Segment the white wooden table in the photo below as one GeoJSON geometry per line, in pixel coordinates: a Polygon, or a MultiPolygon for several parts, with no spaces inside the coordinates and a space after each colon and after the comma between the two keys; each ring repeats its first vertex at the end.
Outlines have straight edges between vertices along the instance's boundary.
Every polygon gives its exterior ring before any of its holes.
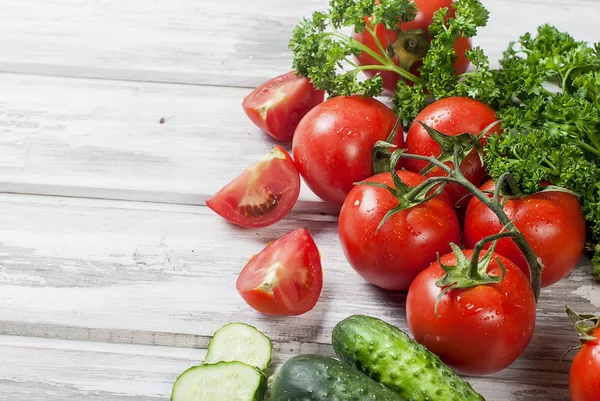
{"type": "MultiPolygon", "coordinates": [[[[226,2],[199,0],[0,0],[0,400],[46,401],[71,400],[134,401],[167,399],[174,379],[183,369],[202,361],[209,336],[225,322],[244,321],[255,325],[274,339],[277,363],[296,353],[313,352],[331,354],[330,333],[334,323],[353,313],[373,314],[406,329],[403,294],[384,293],[364,283],[346,263],[337,241],[335,213],[304,188],[292,216],[272,227],[260,230],[235,229],[203,205],[208,197],[275,144],[251,124],[241,109],[241,99],[257,84],[290,68],[291,55],[286,46],[290,31],[300,17],[325,6],[326,0],[230,0],[226,2]],[[297,318],[267,318],[252,311],[235,292],[235,278],[247,259],[270,241],[302,225],[313,234],[323,256],[325,284],[321,300],[312,312],[297,318]]],[[[562,306],[566,303],[583,312],[600,309],[600,287],[591,280],[589,263],[585,262],[564,282],[543,291],[535,337],[524,355],[508,369],[489,377],[469,379],[488,400],[566,400],[570,356],[560,363],[560,356],[577,342],[562,306]]],[[[475,41],[496,59],[509,41],[547,21],[572,32],[579,40],[600,40],[600,2],[593,0],[485,0],[492,20],[475,41]]]]}

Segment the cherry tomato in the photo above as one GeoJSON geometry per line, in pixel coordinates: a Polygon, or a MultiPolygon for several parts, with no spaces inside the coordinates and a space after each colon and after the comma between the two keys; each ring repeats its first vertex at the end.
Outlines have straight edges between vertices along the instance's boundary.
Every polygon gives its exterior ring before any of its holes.
{"type": "MultiPolygon", "coordinates": [[[[557,191],[535,193],[519,198],[511,198],[506,201],[503,208],[508,217],[523,234],[535,253],[543,261],[542,286],[544,287],[554,284],[569,274],[579,261],[585,246],[586,232],[585,220],[578,200],[573,194],[557,191]]],[[[463,239],[466,247],[474,247],[477,242],[483,238],[499,232],[503,227],[495,214],[476,198],[472,198],[466,212],[463,239]]],[[[521,268],[529,278],[529,269],[526,259],[512,239],[506,238],[498,241],[495,251],[508,258],[521,268]]],[[[481,187],[481,191],[493,191],[496,185],[490,179],[481,187]]]]}
{"type": "Polygon", "coordinates": [[[324,91],[315,89],[308,78],[296,75],[293,70],[285,74],[272,78],[255,89],[244,98],[242,105],[245,112],[255,125],[274,138],[280,140],[288,140],[292,139],[295,129],[302,117],[311,109],[324,100],[324,91]]]}
{"type": "MultiPolygon", "coordinates": [[[[479,134],[492,123],[498,120],[493,109],[486,105],[473,99],[458,97],[451,97],[434,102],[421,111],[408,130],[405,147],[408,154],[438,157],[442,151],[439,145],[432,139],[424,128],[415,121],[420,121],[443,134],[450,136],[454,136],[464,133],[469,133],[475,135],[479,134]]],[[[475,149],[462,160],[460,167],[461,171],[469,181],[475,185],[479,186],[485,174],[485,170],[475,149]]],[[[460,207],[466,207],[468,202],[468,191],[460,186],[447,185],[447,188],[453,202],[460,207]]],[[[404,159],[403,164],[408,171],[420,172],[429,164],[425,161],[409,159],[404,159]]],[[[436,167],[425,176],[442,176],[447,175],[444,171],[436,167]]],[[[501,130],[497,124],[480,141],[483,147],[488,136],[501,130]]],[[[446,162],[448,166],[454,168],[453,162],[446,162]]]]}
{"type": "MultiPolygon", "coordinates": [[[[440,195],[426,202],[394,214],[377,232],[377,228],[385,214],[398,204],[398,200],[386,189],[365,185],[357,185],[350,192],[341,209],[338,229],[341,245],[347,259],[356,272],[369,282],[381,288],[392,290],[407,290],[415,277],[432,262],[436,259],[437,253],[446,253],[451,249],[448,243],[460,241],[460,227],[454,210],[445,195],[440,195]]],[[[413,187],[425,181],[425,177],[403,170],[398,172],[399,177],[408,187],[413,187]]],[[[393,187],[391,174],[387,172],[372,177],[364,181],[380,183],[393,187]]]]}
{"type": "MultiPolygon", "coordinates": [[[[315,194],[324,200],[333,204],[341,205],[354,183],[365,179],[373,175],[372,160],[372,151],[376,141],[385,140],[393,130],[397,120],[396,116],[387,106],[375,99],[356,95],[348,97],[337,97],[331,98],[312,109],[301,121],[297,128],[293,141],[293,155],[297,168],[307,184],[315,194]]],[[[399,123],[394,144],[400,147],[403,143],[403,133],[399,123]]]]}
{"type": "Polygon", "coordinates": [[[596,339],[586,341],[576,355],[571,365],[569,379],[569,388],[571,401],[595,401],[600,400],[600,329],[596,329],[591,335],[596,339]]]}
{"type": "MultiPolygon", "coordinates": [[[[505,257],[494,254],[487,270],[490,275],[501,276],[501,269],[497,262],[498,258],[507,270],[503,281],[495,284],[479,285],[464,289],[451,289],[441,297],[435,314],[435,304],[442,290],[436,283],[445,273],[437,261],[433,263],[415,278],[408,292],[406,306],[408,325],[417,341],[439,356],[444,362],[462,374],[489,374],[502,370],[514,362],[529,344],[534,331],[536,315],[536,305],[533,292],[526,277],[517,266],[505,257]]],[[[443,265],[456,265],[456,254],[450,253],[440,258],[443,265]]],[[[465,250],[465,256],[470,259],[472,255],[472,250],[465,250]]]]}
{"type": "Polygon", "coordinates": [[[230,222],[243,227],[252,228],[264,227],[276,223],[288,214],[298,199],[300,188],[300,177],[289,154],[282,147],[277,146],[271,151],[220,190],[212,197],[206,201],[207,206],[215,212],[230,222]]]}
{"type": "MultiPolygon", "coordinates": [[[[431,41],[428,31],[429,26],[432,22],[433,14],[439,9],[445,7],[449,8],[450,16],[454,18],[455,10],[451,7],[453,0],[414,0],[418,8],[416,17],[413,21],[402,23],[398,26],[402,33],[394,29],[386,29],[382,24],[378,24],[375,28],[377,39],[380,43],[391,55],[392,60],[398,65],[402,66],[406,63],[410,64],[414,55],[408,52],[397,42],[401,35],[413,33],[417,30],[424,30],[427,42],[431,41]]],[[[454,47],[457,57],[454,66],[457,75],[466,72],[470,62],[464,53],[472,48],[470,39],[465,37],[458,37],[454,47]]],[[[385,90],[391,93],[396,92],[399,76],[396,72],[373,70],[365,70],[366,76],[373,77],[379,72],[383,80],[385,90]]],[[[383,55],[373,37],[368,31],[360,33],[353,33],[353,38],[359,41],[378,54],[383,55]]],[[[360,65],[380,65],[380,63],[367,53],[363,52],[356,57],[360,65]]],[[[409,72],[420,77],[418,70],[422,64],[421,60],[411,64],[409,72]]]]}
{"type": "Polygon", "coordinates": [[[305,229],[297,229],[287,234],[266,246],[261,252],[252,258],[245,266],[238,277],[236,285],[237,290],[244,299],[251,307],[264,314],[279,315],[300,315],[314,308],[321,293],[323,278],[319,251],[313,239],[305,229]]]}

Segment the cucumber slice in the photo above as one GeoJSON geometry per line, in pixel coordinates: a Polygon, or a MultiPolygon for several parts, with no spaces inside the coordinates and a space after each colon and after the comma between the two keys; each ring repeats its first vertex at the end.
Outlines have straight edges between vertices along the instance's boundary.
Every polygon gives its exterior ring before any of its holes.
{"type": "Polygon", "coordinates": [[[224,361],[240,361],[263,370],[267,367],[271,359],[272,346],[270,339],[254,327],[243,323],[230,323],[220,328],[214,335],[208,346],[207,354],[204,363],[214,363],[224,361]]]}
{"type": "Polygon", "coordinates": [[[171,401],[263,401],[267,388],[267,378],[261,371],[254,367],[241,362],[222,362],[192,367],[181,374],[173,385],[171,401]]]}

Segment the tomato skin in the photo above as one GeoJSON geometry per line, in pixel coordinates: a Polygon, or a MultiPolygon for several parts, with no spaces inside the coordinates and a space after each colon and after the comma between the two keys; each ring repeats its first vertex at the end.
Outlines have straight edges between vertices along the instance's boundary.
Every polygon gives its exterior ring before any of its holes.
{"type": "Polygon", "coordinates": [[[305,313],[314,308],[322,291],[323,277],[320,256],[317,246],[306,229],[297,229],[269,244],[258,254],[251,258],[241,271],[236,283],[236,289],[247,303],[256,310],[265,314],[295,316],[305,313]]]}
{"type": "MultiPolygon", "coordinates": [[[[439,302],[436,316],[435,311],[435,302],[442,290],[435,284],[445,273],[437,261],[433,263],[417,276],[408,292],[406,306],[408,325],[416,341],[420,343],[436,354],[447,364],[461,374],[480,375],[489,374],[500,371],[514,362],[525,349],[533,336],[536,316],[536,305],[533,293],[527,279],[518,267],[505,257],[495,254],[487,270],[491,275],[500,276],[501,270],[495,258],[498,257],[506,269],[506,275],[500,283],[487,285],[479,285],[471,288],[450,290],[442,296],[439,302]]],[[[452,252],[441,257],[442,263],[446,265],[456,264],[456,257],[452,252]]],[[[465,250],[467,258],[472,257],[473,250],[465,250]]]]}
{"type": "MultiPolygon", "coordinates": [[[[451,249],[448,243],[460,241],[460,227],[455,213],[447,198],[442,194],[427,202],[402,211],[392,216],[376,234],[377,226],[388,211],[399,204],[397,200],[388,190],[365,185],[357,185],[349,194],[342,207],[339,217],[338,232],[343,251],[348,261],[357,273],[369,282],[379,287],[390,290],[407,290],[415,277],[435,259],[438,252],[445,253],[451,249]]],[[[426,179],[422,176],[401,169],[397,175],[409,186],[414,187],[426,179]]],[[[391,174],[388,172],[379,174],[364,181],[383,183],[393,187],[391,174]]]]}
{"type": "Polygon", "coordinates": [[[293,70],[285,74],[272,78],[255,89],[243,99],[242,106],[247,115],[255,125],[277,140],[287,141],[292,139],[296,126],[305,114],[315,106],[324,100],[324,91],[316,89],[308,78],[296,75],[293,70]]]}
{"type": "MultiPolygon", "coordinates": [[[[553,191],[529,195],[520,199],[515,198],[507,200],[503,208],[508,217],[523,234],[537,256],[541,258],[544,264],[542,275],[542,287],[550,286],[568,275],[577,264],[584,250],[586,234],[585,220],[578,199],[573,195],[563,192],[553,191]]],[[[480,240],[490,235],[500,232],[503,226],[494,213],[476,198],[472,198],[466,211],[463,240],[466,247],[471,248],[480,240]]],[[[511,260],[529,277],[529,268],[525,258],[513,240],[507,238],[498,241],[495,251],[511,260]]],[[[481,191],[493,191],[496,185],[491,179],[481,186],[481,191]]]]}
{"type": "MultiPolygon", "coordinates": [[[[375,99],[356,95],[348,97],[342,96],[331,98],[312,109],[301,121],[297,128],[293,141],[293,155],[297,168],[311,190],[322,199],[333,204],[341,205],[355,182],[361,181],[373,175],[372,160],[371,156],[373,147],[378,140],[386,140],[396,124],[397,117],[387,106],[375,99]]],[[[400,148],[403,144],[403,133],[399,123],[394,143],[400,148]]]]}
{"type": "MultiPolygon", "coordinates": [[[[415,121],[420,121],[445,135],[454,136],[464,133],[478,135],[492,123],[498,120],[493,109],[486,105],[473,99],[458,97],[451,97],[436,101],[422,110],[411,125],[408,131],[405,146],[407,153],[412,154],[437,157],[441,152],[440,146],[433,140],[422,126],[415,121]]],[[[478,187],[485,175],[485,170],[475,149],[465,157],[460,166],[461,171],[468,180],[478,187]]],[[[468,191],[462,187],[448,185],[447,188],[453,202],[460,207],[466,207],[468,203],[468,191]]],[[[426,161],[408,159],[404,159],[403,163],[406,169],[415,172],[419,172],[429,165],[426,161]]],[[[489,136],[500,131],[500,125],[495,125],[480,142],[483,146],[489,136]]],[[[436,167],[425,176],[446,176],[445,172],[436,167]]],[[[454,163],[446,162],[448,166],[454,168],[454,163]]]]}
{"type": "Polygon", "coordinates": [[[268,226],[277,222],[289,213],[298,199],[300,190],[300,176],[290,156],[283,148],[276,146],[273,150],[243,172],[206,201],[206,205],[212,210],[233,224],[248,228],[259,228],[268,226]]]}
{"type": "MultiPolygon", "coordinates": [[[[455,10],[451,7],[453,0],[415,0],[418,10],[415,19],[409,22],[401,23],[398,27],[403,31],[424,30],[427,34],[428,41],[431,41],[428,31],[429,25],[431,25],[434,13],[439,9],[443,7],[449,7],[451,17],[455,16],[455,10]]],[[[465,54],[467,50],[472,48],[471,39],[464,37],[459,37],[456,42],[454,47],[457,57],[454,63],[454,67],[457,75],[466,72],[470,63],[465,54]]],[[[379,73],[383,80],[385,90],[390,93],[395,93],[400,76],[396,73],[390,71],[364,70],[365,74],[371,78],[379,73]]],[[[398,31],[391,29],[387,29],[382,24],[378,24],[375,28],[375,32],[378,40],[385,49],[397,41],[399,36],[398,31]]],[[[378,54],[382,55],[373,37],[370,33],[365,31],[361,33],[353,32],[352,37],[362,43],[378,54]]],[[[357,60],[360,65],[380,65],[380,63],[367,53],[363,52],[357,56],[357,60]]],[[[419,70],[422,63],[418,62],[411,67],[409,72],[420,77],[419,70]]],[[[399,57],[395,55],[391,58],[397,65],[399,62],[399,57]]]]}
{"type": "Polygon", "coordinates": [[[600,329],[597,329],[592,335],[596,340],[587,341],[578,352],[572,362],[569,378],[569,388],[571,401],[595,401],[600,400],[600,329]]]}

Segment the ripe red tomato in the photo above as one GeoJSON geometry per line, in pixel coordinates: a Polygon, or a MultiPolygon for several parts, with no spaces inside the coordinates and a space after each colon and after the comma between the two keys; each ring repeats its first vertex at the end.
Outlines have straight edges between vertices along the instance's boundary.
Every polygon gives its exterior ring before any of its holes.
{"type": "MultiPolygon", "coordinates": [[[[445,195],[440,195],[426,202],[395,214],[376,232],[377,228],[385,214],[398,204],[398,200],[387,190],[367,185],[357,185],[350,192],[341,209],[338,228],[341,245],[345,255],[351,266],[367,281],[382,288],[392,290],[407,290],[414,278],[436,258],[437,253],[446,253],[451,249],[448,243],[460,241],[460,227],[454,210],[445,195]]],[[[402,181],[411,188],[425,181],[425,177],[403,170],[397,172],[402,181]]],[[[370,178],[364,181],[381,183],[394,187],[390,173],[386,172],[370,178]]]]}
{"type": "Polygon", "coordinates": [[[236,284],[237,291],[251,307],[264,314],[279,315],[300,315],[310,310],[316,305],[322,289],[322,270],[319,251],[313,239],[305,229],[297,229],[287,234],[266,246],[261,252],[252,258],[245,266],[238,277],[236,284]]]}
{"type": "Polygon", "coordinates": [[[595,340],[586,341],[575,357],[570,368],[569,385],[570,395],[571,401],[595,401],[600,400],[600,329],[596,329],[592,336],[595,340]]]}
{"type": "MultiPolygon", "coordinates": [[[[506,275],[500,283],[483,285],[462,289],[453,289],[442,295],[437,308],[437,316],[434,310],[436,301],[442,290],[435,284],[445,273],[437,261],[433,263],[414,280],[408,292],[406,306],[408,325],[417,341],[439,356],[444,362],[462,374],[489,374],[502,370],[515,361],[528,345],[534,332],[536,313],[536,305],[533,292],[526,277],[517,266],[505,257],[495,254],[486,271],[492,276],[501,276],[501,269],[496,259],[497,257],[506,268],[506,275]]],[[[453,252],[441,257],[441,262],[445,265],[456,265],[456,257],[453,252]]],[[[465,250],[465,254],[469,259],[472,255],[472,250],[465,250]]]]}
{"type": "MultiPolygon", "coordinates": [[[[545,287],[555,283],[568,275],[580,259],[585,246],[586,232],[585,220],[578,199],[573,195],[563,192],[554,191],[539,193],[507,200],[503,209],[512,222],[523,234],[535,253],[544,262],[544,269],[542,273],[542,286],[545,287]]],[[[467,248],[474,247],[477,242],[485,237],[500,232],[503,226],[493,212],[473,196],[466,211],[463,240],[467,248]]],[[[512,239],[506,238],[498,241],[495,251],[511,260],[529,277],[529,269],[526,259],[512,239]]],[[[481,187],[481,191],[493,191],[496,185],[490,179],[481,187]]]]}
{"type": "MultiPolygon", "coordinates": [[[[341,205],[354,183],[365,179],[373,175],[372,160],[372,148],[378,140],[386,140],[396,124],[397,117],[387,106],[375,99],[356,95],[348,97],[337,97],[331,98],[312,109],[301,121],[297,128],[293,141],[293,155],[297,168],[307,184],[316,195],[330,203],[341,205]]],[[[403,143],[403,133],[399,123],[394,144],[401,147],[403,143]]]]}
{"type": "MultiPolygon", "coordinates": [[[[455,10],[451,7],[453,0],[414,0],[418,8],[416,18],[412,21],[400,24],[398,28],[404,32],[409,33],[416,30],[425,30],[427,41],[431,41],[428,31],[429,25],[432,23],[433,15],[438,9],[445,7],[449,8],[450,16],[454,18],[455,10]]],[[[396,46],[396,50],[392,47],[398,40],[400,35],[398,30],[390,29],[386,29],[382,24],[378,24],[375,28],[377,38],[383,47],[390,52],[392,60],[398,65],[404,64],[402,61],[406,61],[406,57],[402,57],[402,47],[396,46]]],[[[454,48],[457,55],[457,60],[453,63],[457,75],[466,72],[470,62],[465,55],[466,51],[472,49],[471,40],[465,37],[459,37],[456,42],[454,48]]],[[[383,80],[385,90],[391,93],[395,92],[400,76],[396,73],[389,71],[365,70],[366,76],[373,77],[379,72],[383,80]]],[[[353,32],[353,38],[359,41],[378,54],[383,55],[370,32],[365,32],[361,33],[353,32]]],[[[364,52],[356,57],[360,65],[381,65],[373,57],[364,52]]],[[[419,61],[412,65],[408,71],[417,76],[420,76],[418,69],[423,63],[419,61]]]]}
{"type": "MultiPolygon", "coordinates": [[[[486,105],[473,99],[458,97],[451,97],[434,102],[421,111],[408,130],[405,147],[408,154],[438,157],[442,151],[439,145],[432,139],[424,128],[415,121],[420,121],[445,135],[454,136],[464,133],[478,135],[489,125],[498,120],[493,109],[486,105]]],[[[485,170],[475,149],[465,157],[460,166],[461,171],[470,182],[479,186],[485,174],[485,170]]],[[[465,196],[469,193],[464,187],[448,185],[447,189],[454,203],[461,207],[466,207],[468,200],[465,196]]],[[[425,161],[409,159],[404,159],[403,164],[408,171],[420,172],[429,164],[425,161]]],[[[425,176],[442,176],[447,175],[444,171],[436,167],[425,176]]],[[[497,124],[480,142],[484,145],[488,136],[501,130],[497,124]]],[[[454,168],[453,162],[446,162],[448,166],[454,168]]]]}
{"type": "Polygon", "coordinates": [[[308,78],[296,75],[293,70],[285,74],[272,78],[255,89],[244,98],[242,105],[245,112],[255,125],[274,138],[280,140],[288,140],[292,139],[295,129],[302,117],[311,109],[324,100],[324,91],[315,89],[308,78]]]}
{"type": "Polygon", "coordinates": [[[264,227],[276,223],[288,214],[298,199],[300,188],[300,177],[289,154],[277,145],[272,151],[264,156],[256,163],[248,168],[214,195],[206,201],[207,206],[215,212],[230,222],[243,227],[252,228],[264,227]]]}

